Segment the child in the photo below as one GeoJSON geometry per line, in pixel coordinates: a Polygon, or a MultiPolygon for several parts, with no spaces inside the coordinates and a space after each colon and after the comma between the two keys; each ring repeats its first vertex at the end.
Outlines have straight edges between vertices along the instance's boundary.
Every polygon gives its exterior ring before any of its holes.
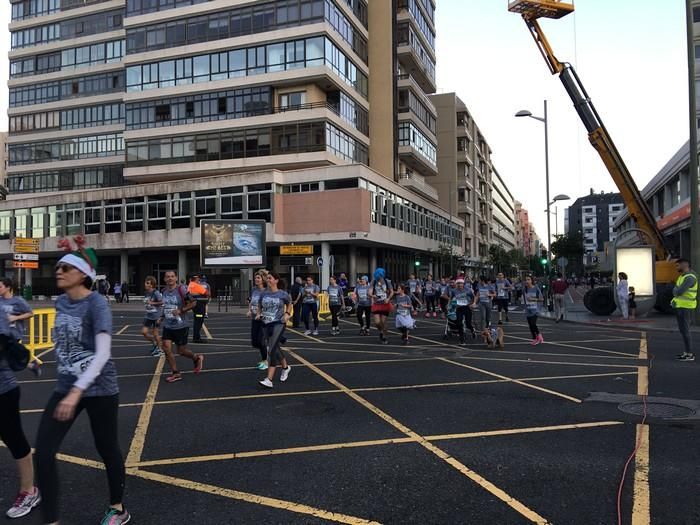
{"type": "Polygon", "coordinates": [[[398,287],[398,293],[396,299],[397,312],[396,315],[396,328],[399,328],[402,334],[402,340],[404,345],[407,345],[409,340],[408,332],[415,327],[415,323],[413,316],[416,312],[410,296],[406,294],[407,286],[402,285],[398,287]]]}
{"type": "Polygon", "coordinates": [[[628,297],[629,303],[629,318],[631,319],[635,319],[636,313],[635,289],[632,285],[631,285],[629,288],[629,293],[628,297]]]}

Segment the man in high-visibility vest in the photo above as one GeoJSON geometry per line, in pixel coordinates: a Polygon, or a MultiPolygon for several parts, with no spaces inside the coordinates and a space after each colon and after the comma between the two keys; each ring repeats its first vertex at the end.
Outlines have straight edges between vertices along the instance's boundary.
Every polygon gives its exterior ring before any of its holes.
{"type": "Polygon", "coordinates": [[[679,258],[676,262],[677,269],[681,275],[678,278],[673,289],[673,297],[671,304],[675,311],[679,330],[682,336],[685,348],[684,352],[678,355],[677,359],[681,361],[694,361],[695,357],[692,348],[692,343],[690,329],[690,324],[693,318],[697,305],[698,277],[690,268],[689,260],[679,258]]]}

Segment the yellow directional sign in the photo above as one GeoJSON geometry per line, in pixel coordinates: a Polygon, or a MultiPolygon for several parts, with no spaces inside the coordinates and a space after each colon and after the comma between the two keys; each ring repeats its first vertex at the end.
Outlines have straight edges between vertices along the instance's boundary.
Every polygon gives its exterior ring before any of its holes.
{"type": "Polygon", "coordinates": [[[14,253],[27,253],[38,254],[40,250],[38,245],[15,245],[14,249],[14,253]]]}
{"type": "Polygon", "coordinates": [[[16,246],[23,245],[39,246],[40,244],[40,239],[30,238],[19,238],[19,237],[14,239],[14,243],[16,246]]]}
{"type": "Polygon", "coordinates": [[[285,245],[280,247],[280,255],[313,255],[313,245],[285,245]]]}

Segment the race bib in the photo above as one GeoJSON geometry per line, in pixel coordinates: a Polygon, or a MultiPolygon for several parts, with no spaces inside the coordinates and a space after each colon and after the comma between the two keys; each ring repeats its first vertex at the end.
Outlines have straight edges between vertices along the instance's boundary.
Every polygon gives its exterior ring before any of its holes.
{"type": "Polygon", "coordinates": [[[165,318],[170,319],[174,319],[176,318],[175,311],[177,310],[177,306],[171,305],[166,305],[164,308],[164,314],[165,318]]]}
{"type": "Polygon", "coordinates": [[[409,308],[404,307],[400,307],[398,311],[399,315],[401,315],[405,316],[410,315],[411,311],[409,308]]]}
{"type": "Polygon", "coordinates": [[[356,291],[359,298],[360,299],[365,300],[363,299],[367,299],[368,294],[366,289],[360,289],[356,291]]]}
{"type": "Polygon", "coordinates": [[[459,297],[461,298],[457,298],[456,302],[458,306],[467,306],[468,304],[468,300],[464,297],[459,297]]]}

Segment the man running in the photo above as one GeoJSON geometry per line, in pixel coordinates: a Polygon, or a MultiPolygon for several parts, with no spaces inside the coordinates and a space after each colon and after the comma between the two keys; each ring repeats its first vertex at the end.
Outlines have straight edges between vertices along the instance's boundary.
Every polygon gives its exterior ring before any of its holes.
{"type": "Polygon", "coordinates": [[[690,327],[697,304],[698,278],[694,271],[691,270],[689,261],[681,258],[676,261],[676,269],[681,274],[676,281],[673,291],[673,298],[671,302],[675,312],[679,330],[683,339],[685,349],[683,353],[677,356],[678,361],[694,361],[695,357],[692,348],[692,343],[690,327]]]}
{"type": "Polygon", "coordinates": [[[187,345],[189,329],[184,315],[195,307],[196,302],[189,293],[184,285],[178,285],[177,274],[173,271],[167,271],[165,275],[166,288],[162,291],[163,301],[163,332],[162,337],[163,349],[172,372],[165,380],[170,383],[182,380],[172,349],[172,344],[176,346],[178,354],[193,360],[195,374],[199,373],[202,369],[204,358],[202,354],[194,354],[188,349],[187,345]]]}
{"type": "Polygon", "coordinates": [[[502,321],[502,312],[505,312],[505,321],[509,321],[508,311],[509,301],[509,295],[512,288],[512,284],[509,280],[505,278],[503,273],[499,272],[495,281],[496,293],[495,303],[498,309],[499,321],[502,321]]]}

